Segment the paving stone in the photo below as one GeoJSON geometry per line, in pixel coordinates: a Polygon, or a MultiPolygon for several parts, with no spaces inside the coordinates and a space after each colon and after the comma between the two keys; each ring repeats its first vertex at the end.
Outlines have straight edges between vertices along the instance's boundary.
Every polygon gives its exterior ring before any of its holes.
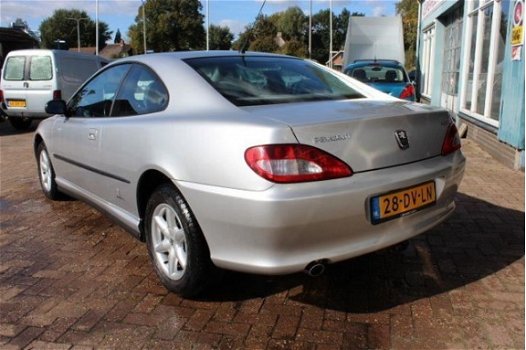
{"type": "Polygon", "coordinates": [[[146,247],[97,211],[80,201],[49,201],[41,193],[32,147],[32,133],[13,132],[7,123],[0,124],[0,349],[66,349],[120,348],[125,349],[379,349],[496,348],[509,349],[524,348],[525,331],[524,322],[524,173],[504,168],[470,140],[463,140],[463,149],[468,159],[465,177],[459,189],[456,212],[439,226],[410,240],[406,250],[388,249],[330,266],[325,275],[315,279],[299,274],[275,277],[230,273],[225,274],[225,281],[209,294],[195,299],[184,299],[166,290],[159,282],[151,266],[146,247]]]}

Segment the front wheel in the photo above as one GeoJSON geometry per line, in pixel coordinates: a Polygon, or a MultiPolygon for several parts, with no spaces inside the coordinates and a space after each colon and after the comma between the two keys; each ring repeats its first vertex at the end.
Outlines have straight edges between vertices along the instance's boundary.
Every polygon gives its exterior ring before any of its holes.
{"type": "Polygon", "coordinates": [[[50,199],[55,200],[60,199],[61,195],[57,188],[57,185],[55,181],[55,173],[46,147],[43,142],[38,145],[36,156],[39,174],[39,178],[42,190],[45,195],[50,199]]]}
{"type": "Polygon", "coordinates": [[[32,120],[28,118],[20,117],[9,117],[9,121],[12,126],[17,130],[27,130],[31,126],[32,120]]]}
{"type": "Polygon", "coordinates": [[[163,184],[156,189],[147,203],[145,219],[146,240],[148,251],[156,272],[163,285],[169,290],[186,297],[197,295],[209,284],[211,275],[214,267],[210,259],[209,250],[203,235],[186,201],[176,189],[170,184],[163,184]]]}

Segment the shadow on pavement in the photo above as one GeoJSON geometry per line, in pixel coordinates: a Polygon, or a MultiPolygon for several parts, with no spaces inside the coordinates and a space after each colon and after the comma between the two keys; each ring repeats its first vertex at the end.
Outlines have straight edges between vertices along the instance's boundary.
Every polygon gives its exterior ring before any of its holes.
{"type": "Polygon", "coordinates": [[[200,299],[210,301],[241,301],[254,298],[265,297],[291,289],[288,293],[288,299],[297,302],[340,311],[357,313],[383,311],[422,298],[428,298],[469,284],[499,271],[524,256],[524,212],[497,206],[479,199],[461,193],[457,194],[457,209],[453,216],[434,229],[412,239],[408,248],[403,251],[390,248],[329,266],[325,274],[317,278],[311,278],[303,274],[275,277],[269,277],[226,272],[222,282],[214,288],[214,293],[200,299]]]}
{"type": "Polygon", "coordinates": [[[9,121],[0,117],[0,137],[3,136],[15,135],[29,133],[33,133],[36,129],[38,126],[40,122],[40,120],[33,120],[30,127],[26,130],[16,130],[9,122],[9,121]]]}

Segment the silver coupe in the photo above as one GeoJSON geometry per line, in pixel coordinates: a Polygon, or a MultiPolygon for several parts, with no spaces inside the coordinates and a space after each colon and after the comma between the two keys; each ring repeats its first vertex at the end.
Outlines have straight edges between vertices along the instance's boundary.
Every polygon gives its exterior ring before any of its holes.
{"type": "Polygon", "coordinates": [[[139,239],[145,240],[156,272],[167,289],[188,296],[204,291],[219,268],[261,274],[286,274],[304,270],[313,275],[320,274],[326,265],[394,245],[432,228],[448,217],[455,208],[454,198],[463,175],[465,162],[458,133],[452,116],[445,110],[395,99],[342,74],[307,60],[272,54],[211,51],[150,54],[117,60],[96,73],[68,101],[54,100],[47,103],[47,112],[56,115],[40,123],[33,140],[42,190],[51,200],[66,194],[88,202],[115,220],[139,239]]]}

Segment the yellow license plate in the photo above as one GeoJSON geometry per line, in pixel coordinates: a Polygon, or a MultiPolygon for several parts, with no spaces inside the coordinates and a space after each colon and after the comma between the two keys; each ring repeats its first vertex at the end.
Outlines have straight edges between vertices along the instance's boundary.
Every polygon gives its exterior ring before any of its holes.
{"type": "Polygon", "coordinates": [[[8,107],[26,107],[26,101],[24,100],[8,100],[8,107]]]}
{"type": "Polygon", "coordinates": [[[434,204],[436,201],[436,193],[435,182],[431,181],[423,184],[377,196],[371,199],[371,213],[372,223],[376,224],[405,215],[409,214],[427,207],[434,204]]]}

